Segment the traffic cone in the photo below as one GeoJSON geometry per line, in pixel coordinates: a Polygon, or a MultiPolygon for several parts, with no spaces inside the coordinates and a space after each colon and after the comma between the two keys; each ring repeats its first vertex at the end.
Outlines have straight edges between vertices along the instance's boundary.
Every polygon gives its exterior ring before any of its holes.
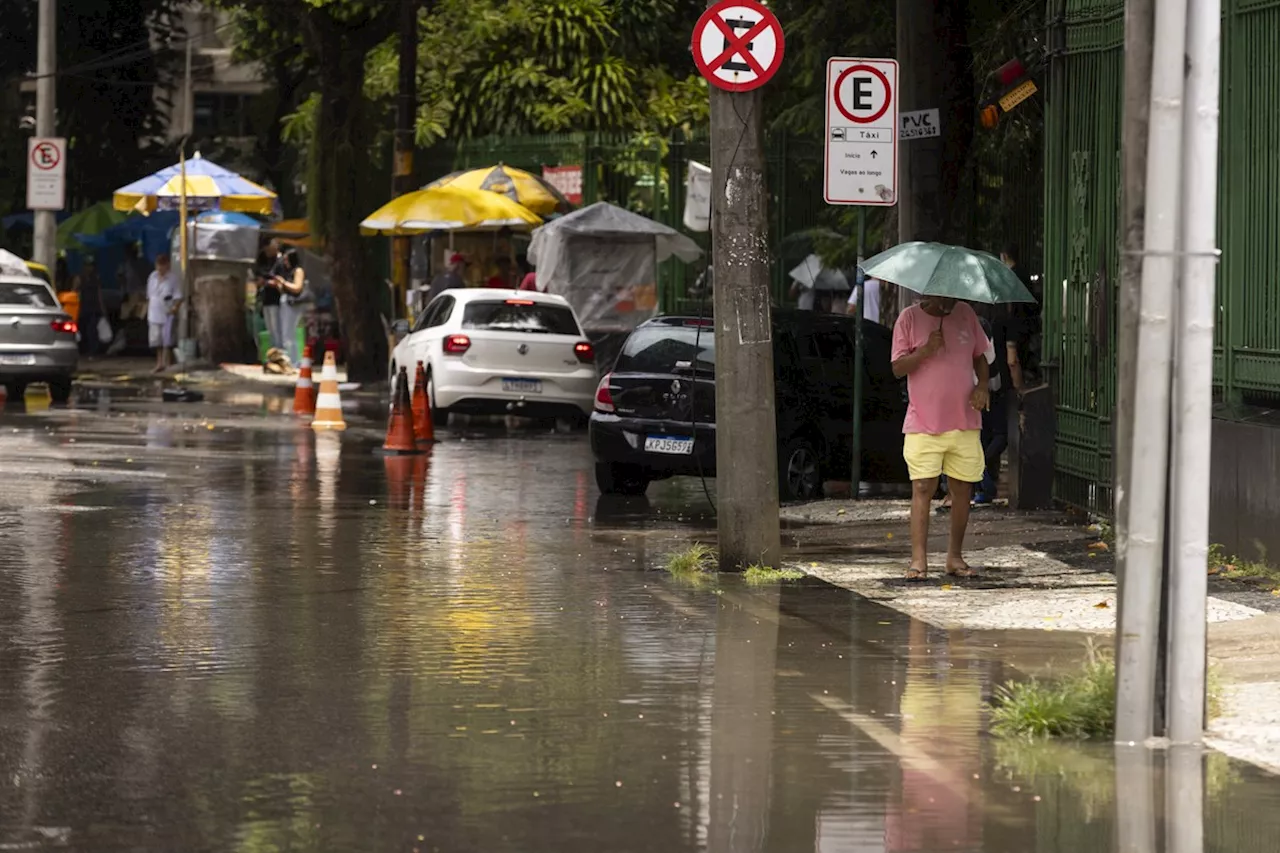
{"type": "Polygon", "coordinates": [[[407,368],[401,366],[396,379],[395,391],[385,440],[381,451],[390,454],[412,454],[418,452],[414,433],[413,416],[409,394],[407,368]]]}
{"type": "Polygon", "coordinates": [[[315,388],[312,376],[312,362],[311,349],[308,345],[304,350],[300,366],[298,379],[296,384],[293,409],[295,414],[300,416],[309,415],[314,415],[316,410],[316,401],[315,388]]]}
{"type": "Polygon", "coordinates": [[[346,424],[342,413],[334,352],[326,352],[321,378],[320,388],[315,405],[315,415],[311,427],[317,431],[338,431],[345,430],[346,424]]]}
{"type": "Polygon", "coordinates": [[[420,444],[429,444],[435,442],[433,424],[427,392],[427,382],[424,362],[420,360],[417,365],[414,389],[412,399],[412,410],[415,439],[420,444]]]}

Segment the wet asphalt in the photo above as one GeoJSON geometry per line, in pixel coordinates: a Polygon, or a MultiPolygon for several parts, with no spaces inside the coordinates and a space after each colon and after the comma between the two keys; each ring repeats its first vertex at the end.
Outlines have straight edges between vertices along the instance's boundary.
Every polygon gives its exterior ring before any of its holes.
{"type": "Polygon", "coordinates": [[[284,413],[286,398],[254,391],[213,393],[205,404],[165,404],[149,385],[82,390],[70,409],[10,401],[0,413],[0,850],[171,851],[653,851],[816,851],[989,851],[993,853],[1276,851],[1278,781],[1220,756],[1078,746],[999,742],[986,735],[984,702],[1015,671],[1001,660],[1000,636],[943,632],[816,581],[755,587],[729,575],[689,584],[660,571],[666,553],[715,536],[707,497],[696,480],[657,484],[646,501],[607,501],[596,492],[584,434],[505,425],[445,430],[429,455],[391,459],[378,456],[380,404],[367,402],[351,411],[347,434],[319,436],[284,413]]]}

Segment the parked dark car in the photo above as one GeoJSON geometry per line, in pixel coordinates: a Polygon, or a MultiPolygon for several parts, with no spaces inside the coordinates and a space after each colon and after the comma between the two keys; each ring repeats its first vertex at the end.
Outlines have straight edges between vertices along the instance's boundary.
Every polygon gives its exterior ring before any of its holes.
{"type": "MultiPolygon", "coordinates": [[[[680,316],[658,318],[641,325],[627,339],[612,370],[600,383],[589,429],[599,488],[606,494],[642,494],[652,481],[680,475],[713,477],[716,473],[715,420],[715,334],[711,320],[680,316]]],[[[776,311],[773,318],[775,384],[780,498],[786,501],[820,498],[824,480],[848,479],[851,466],[854,341],[854,318],[812,312],[776,311]]],[[[906,408],[904,382],[891,374],[891,330],[868,320],[864,322],[864,364],[862,480],[876,482],[906,482],[901,429],[906,408]]]]}

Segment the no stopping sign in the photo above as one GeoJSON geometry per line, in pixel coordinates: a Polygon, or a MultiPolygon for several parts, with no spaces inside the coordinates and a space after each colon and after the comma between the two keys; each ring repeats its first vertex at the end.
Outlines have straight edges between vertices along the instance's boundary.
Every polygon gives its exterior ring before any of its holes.
{"type": "Polygon", "coordinates": [[[785,44],[781,24],[772,11],[754,0],[722,0],[706,10],[695,25],[692,43],[693,56],[699,72],[712,84],[728,91],[748,91],[762,86],[775,75],[782,62],[785,44]]]}

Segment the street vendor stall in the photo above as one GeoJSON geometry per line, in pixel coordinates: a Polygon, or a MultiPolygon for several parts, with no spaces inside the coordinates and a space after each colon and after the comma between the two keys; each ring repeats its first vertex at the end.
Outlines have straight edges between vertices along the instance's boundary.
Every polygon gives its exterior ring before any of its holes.
{"type": "Polygon", "coordinates": [[[528,255],[535,268],[538,289],[563,296],[571,303],[589,334],[628,333],[641,323],[655,316],[658,310],[657,289],[657,265],[673,256],[690,263],[702,255],[702,249],[690,238],[672,228],[605,202],[600,202],[556,219],[534,231],[528,255]]]}

